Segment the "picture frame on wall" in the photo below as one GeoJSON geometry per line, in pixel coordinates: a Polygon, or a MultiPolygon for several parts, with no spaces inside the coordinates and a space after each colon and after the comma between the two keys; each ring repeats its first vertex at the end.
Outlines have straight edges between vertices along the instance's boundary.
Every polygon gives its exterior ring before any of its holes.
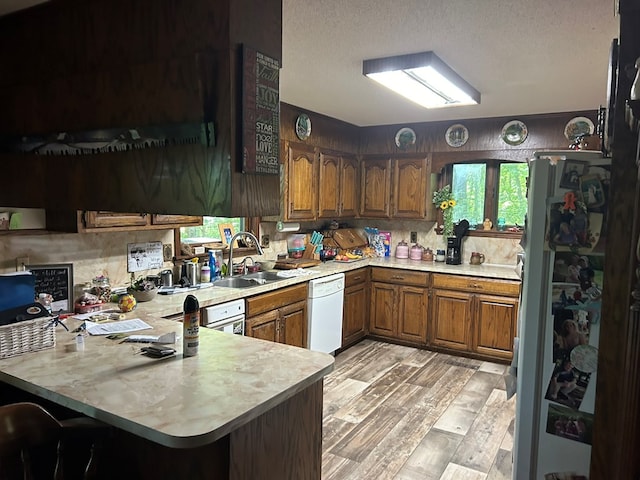
{"type": "MultiPolygon", "coordinates": [[[[231,239],[235,233],[233,225],[229,223],[222,223],[218,225],[219,229],[220,235],[223,245],[228,248],[230,245],[231,239]]],[[[235,240],[233,245],[234,249],[238,247],[237,240],[235,240]]]]}

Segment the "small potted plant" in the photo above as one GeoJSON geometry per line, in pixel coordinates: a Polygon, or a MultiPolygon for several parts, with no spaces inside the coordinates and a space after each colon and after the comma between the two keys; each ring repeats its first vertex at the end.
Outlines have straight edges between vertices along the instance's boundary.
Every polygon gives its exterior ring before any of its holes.
{"type": "Polygon", "coordinates": [[[128,293],[133,295],[137,302],[143,302],[152,300],[156,296],[157,292],[157,287],[152,281],[148,280],[143,277],[139,277],[138,279],[134,280],[132,275],[131,286],[127,288],[128,293]]]}

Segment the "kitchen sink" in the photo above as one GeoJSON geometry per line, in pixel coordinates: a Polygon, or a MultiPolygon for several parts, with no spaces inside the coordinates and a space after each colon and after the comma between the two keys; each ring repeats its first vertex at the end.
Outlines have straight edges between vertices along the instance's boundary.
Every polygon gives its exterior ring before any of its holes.
{"type": "Polygon", "coordinates": [[[216,281],[213,284],[214,286],[230,288],[248,288],[283,280],[283,277],[278,277],[276,272],[257,272],[240,276],[226,277],[216,281]]]}

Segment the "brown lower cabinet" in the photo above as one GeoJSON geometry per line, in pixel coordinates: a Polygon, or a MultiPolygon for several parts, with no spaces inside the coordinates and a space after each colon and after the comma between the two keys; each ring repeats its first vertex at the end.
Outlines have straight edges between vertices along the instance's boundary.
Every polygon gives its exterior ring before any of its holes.
{"type": "Polygon", "coordinates": [[[287,287],[246,299],[246,313],[245,334],[252,337],[305,348],[307,347],[307,283],[287,287]]]}
{"type": "Polygon", "coordinates": [[[426,345],[429,298],[429,273],[389,268],[375,268],[371,269],[371,303],[370,324],[369,328],[372,335],[389,338],[421,346],[426,345]]]}
{"type": "Polygon", "coordinates": [[[455,351],[467,352],[483,357],[502,360],[511,360],[513,339],[516,335],[518,300],[520,289],[520,282],[512,281],[453,275],[434,274],[432,280],[432,307],[429,334],[429,345],[455,351]]]}
{"type": "Polygon", "coordinates": [[[343,311],[342,344],[342,348],[350,346],[366,336],[368,332],[369,300],[369,268],[361,268],[359,269],[345,272],[345,285],[343,311]]]}

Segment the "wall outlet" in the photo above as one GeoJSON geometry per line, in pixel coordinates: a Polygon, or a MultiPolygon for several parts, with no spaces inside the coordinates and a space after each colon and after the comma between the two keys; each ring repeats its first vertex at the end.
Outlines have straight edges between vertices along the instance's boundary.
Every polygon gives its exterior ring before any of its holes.
{"type": "Polygon", "coordinates": [[[410,242],[413,243],[417,243],[417,232],[413,231],[411,232],[410,233],[410,242]]]}
{"type": "Polygon", "coordinates": [[[26,270],[26,266],[29,265],[29,257],[20,257],[16,258],[16,271],[22,271],[26,270]]]}
{"type": "Polygon", "coordinates": [[[163,244],[163,261],[167,262],[172,260],[173,258],[173,249],[171,244],[163,244]]]}
{"type": "Polygon", "coordinates": [[[268,247],[270,242],[269,235],[262,235],[261,240],[261,246],[264,247],[268,247]]]}

